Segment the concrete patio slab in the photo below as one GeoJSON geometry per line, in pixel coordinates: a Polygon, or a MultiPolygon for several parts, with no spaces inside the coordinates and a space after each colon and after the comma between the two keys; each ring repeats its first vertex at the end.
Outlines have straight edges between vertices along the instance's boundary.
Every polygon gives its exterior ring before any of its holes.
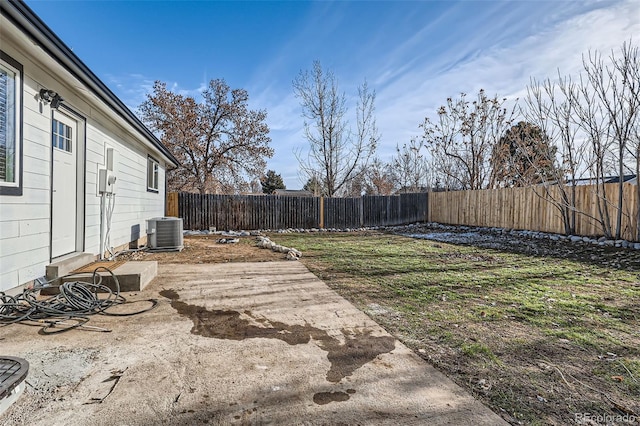
{"type": "Polygon", "coordinates": [[[135,310],[145,306],[144,298],[157,297],[161,304],[151,312],[129,317],[94,316],[88,324],[113,330],[107,333],[79,329],[51,336],[39,336],[37,328],[20,325],[0,328],[0,353],[25,358],[31,365],[26,393],[0,418],[2,424],[62,425],[235,424],[363,424],[498,425],[507,423],[388,334],[372,320],[334,292],[298,262],[267,262],[216,264],[161,264],[155,280],[142,292],[126,295],[130,301],[141,301],[121,308],[135,310]]]}

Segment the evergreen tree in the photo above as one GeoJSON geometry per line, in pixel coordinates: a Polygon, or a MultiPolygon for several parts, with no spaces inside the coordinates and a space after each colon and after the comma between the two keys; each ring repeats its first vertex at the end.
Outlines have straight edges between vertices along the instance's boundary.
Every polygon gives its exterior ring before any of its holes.
{"type": "Polygon", "coordinates": [[[271,194],[277,189],[287,189],[280,174],[278,174],[272,170],[268,170],[266,174],[262,178],[260,181],[262,188],[263,193],[267,194],[271,194]]]}
{"type": "Polygon", "coordinates": [[[492,179],[494,187],[519,187],[533,185],[552,180],[555,174],[557,146],[551,144],[549,138],[540,127],[524,121],[520,121],[505,132],[494,147],[491,160],[492,166],[492,179]]]}

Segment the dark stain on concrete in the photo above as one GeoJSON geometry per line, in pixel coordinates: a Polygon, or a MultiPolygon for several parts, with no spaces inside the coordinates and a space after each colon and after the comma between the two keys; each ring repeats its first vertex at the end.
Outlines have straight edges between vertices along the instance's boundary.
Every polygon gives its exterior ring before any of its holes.
{"type": "Polygon", "coordinates": [[[353,331],[341,330],[345,338],[344,343],[334,337],[328,335],[326,331],[309,325],[291,325],[276,321],[253,317],[249,310],[242,313],[249,318],[241,318],[241,312],[226,310],[209,310],[204,307],[188,304],[179,300],[179,295],[175,290],[161,290],[159,294],[170,299],[172,307],[182,316],[190,318],[194,324],[190,333],[206,337],[239,341],[250,338],[267,338],[281,340],[291,345],[307,344],[312,338],[322,350],[327,351],[327,357],[332,365],[326,376],[328,381],[337,383],[345,377],[352,375],[354,371],[376,358],[379,354],[391,352],[395,347],[395,339],[390,336],[373,337],[370,330],[362,331],[353,331]]]}
{"type": "Polygon", "coordinates": [[[179,299],[179,295],[178,294],[175,290],[171,289],[167,289],[160,291],[160,293],[158,294],[162,295],[162,296],[172,300],[176,300],[179,299]]]}
{"type": "Polygon", "coordinates": [[[350,394],[356,393],[354,389],[349,389],[345,392],[338,391],[332,392],[322,392],[314,394],[313,399],[314,403],[319,405],[323,405],[327,404],[331,402],[342,402],[346,401],[350,399],[350,394]]]}
{"type": "MultiPolygon", "coordinates": [[[[241,318],[241,312],[226,310],[209,310],[204,307],[188,304],[179,300],[179,296],[174,290],[164,290],[159,293],[165,297],[171,299],[171,306],[181,315],[190,318],[194,324],[190,333],[206,337],[240,341],[249,338],[271,338],[281,340],[291,345],[303,344],[308,343],[310,339],[309,326],[296,325],[292,326],[279,322],[273,322],[262,319],[256,319],[257,322],[266,326],[255,325],[247,318],[241,318]]],[[[251,313],[245,310],[244,315],[251,317],[251,313]]]]}
{"type": "Polygon", "coordinates": [[[376,358],[379,354],[391,352],[395,347],[395,339],[390,336],[385,336],[373,337],[370,330],[349,332],[343,329],[342,332],[345,337],[345,342],[341,343],[337,339],[333,339],[321,341],[319,346],[328,352],[327,357],[331,363],[331,367],[327,374],[327,380],[331,382],[338,382],[343,378],[349,376],[356,370],[376,358]]]}

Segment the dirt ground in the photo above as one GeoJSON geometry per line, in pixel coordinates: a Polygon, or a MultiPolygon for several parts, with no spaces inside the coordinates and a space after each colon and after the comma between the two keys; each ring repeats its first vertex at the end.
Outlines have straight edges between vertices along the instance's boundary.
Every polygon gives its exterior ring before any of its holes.
{"type": "Polygon", "coordinates": [[[161,252],[153,253],[143,251],[121,255],[117,259],[140,260],[155,260],[161,263],[192,263],[197,264],[212,263],[280,261],[285,259],[285,254],[279,253],[264,249],[260,249],[255,246],[256,237],[238,237],[239,243],[223,244],[216,243],[222,237],[218,235],[211,235],[207,236],[185,236],[184,241],[184,249],[179,252],[161,252]]]}
{"type": "MultiPolygon", "coordinates": [[[[609,267],[640,271],[640,250],[622,248],[594,246],[590,244],[527,238],[511,233],[500,234],[481,228],[473,229],[466,227],[417,225],[405,227],[401,226],[389,228],[385,231],[402,235],[422,235],[430,240],[456,244],[473,245],[478,247],[502,250],[536,256],[547,256],[570,259],[609,267]]],[[[187,236],[184,240],[184,249],[178,253],[172,252],[158,253],[140,252],[126,254],[118,258],[134,260],[156,260],[160,263],[166,262],[177,263],[181,262],[196,263],[259,262],[284,260],[286,255],[268,250],[255,248],[256,237],[238,237],[239,242],[235,244],[218,244],[221,235],[202,236],[187,236]]],[[[384,231],[366,231],[363,233],[379,235],[384,231]]],[[[271,238],[277,243],[279,234],[272,234],[271,238]]]]}

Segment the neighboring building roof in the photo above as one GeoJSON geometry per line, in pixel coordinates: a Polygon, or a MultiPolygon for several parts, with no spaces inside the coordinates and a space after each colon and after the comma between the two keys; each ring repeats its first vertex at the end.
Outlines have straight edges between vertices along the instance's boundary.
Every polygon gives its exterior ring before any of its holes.
{"type": "Polygon", "coordinates": [[[396,196],[397,194],[416,193],[421,193],[430,192],[431,189],[429,187],[425,186],[413,187],[415,186],[403,186],[395,192],[396,196]]]}
{"type": "Polygon", "coordinates": [[[5,16],[35,41],[37,45],[45,51],[57,62],[76,78],[84,84],[102,101],[107,105],[119,116],[139,132],[175,166],[179,166],[179,162],[173,155],[159,140],[129,109],[72,51],[25,3],[19,0],[1,0],[0,9],[5,16]]]}
{"type": "MultiPolygon", "coordinates": [[[[593,177],[589,178],[581,178],[573,180],[567,180],[567,185],[572,185],[578,186],[587,185],[591,185],[599,183],[620,183],[620,176],[608,176],[601,179],[593,177]]],[[[622,178],[622,182],[626,182],[632,184],[637,184],[637,180],[635,174],[631,174],[629,175],[624,175],[622,178]]]]}
{"type": "MultiPolygon", "coordinates": [[[[619,183],[620,181],[620,177],[618,176],[612,176],[614,177],[609,177],[605,178],[605,183],[619,183]]],[[[636,178],[635,174],[629,174],[631,175],[626,175],[622,176],[622,182],[626,182],[633,183],[632,180],[636,178]]]]}
{"type": "Polygon", "coordinates": [[[274,196],[275,195],[295,196],[308,197],[312,197],[315,195],[311,192],[306,190],[295,190],[281,189],[277,189],[273,191],[274,196]]]}

